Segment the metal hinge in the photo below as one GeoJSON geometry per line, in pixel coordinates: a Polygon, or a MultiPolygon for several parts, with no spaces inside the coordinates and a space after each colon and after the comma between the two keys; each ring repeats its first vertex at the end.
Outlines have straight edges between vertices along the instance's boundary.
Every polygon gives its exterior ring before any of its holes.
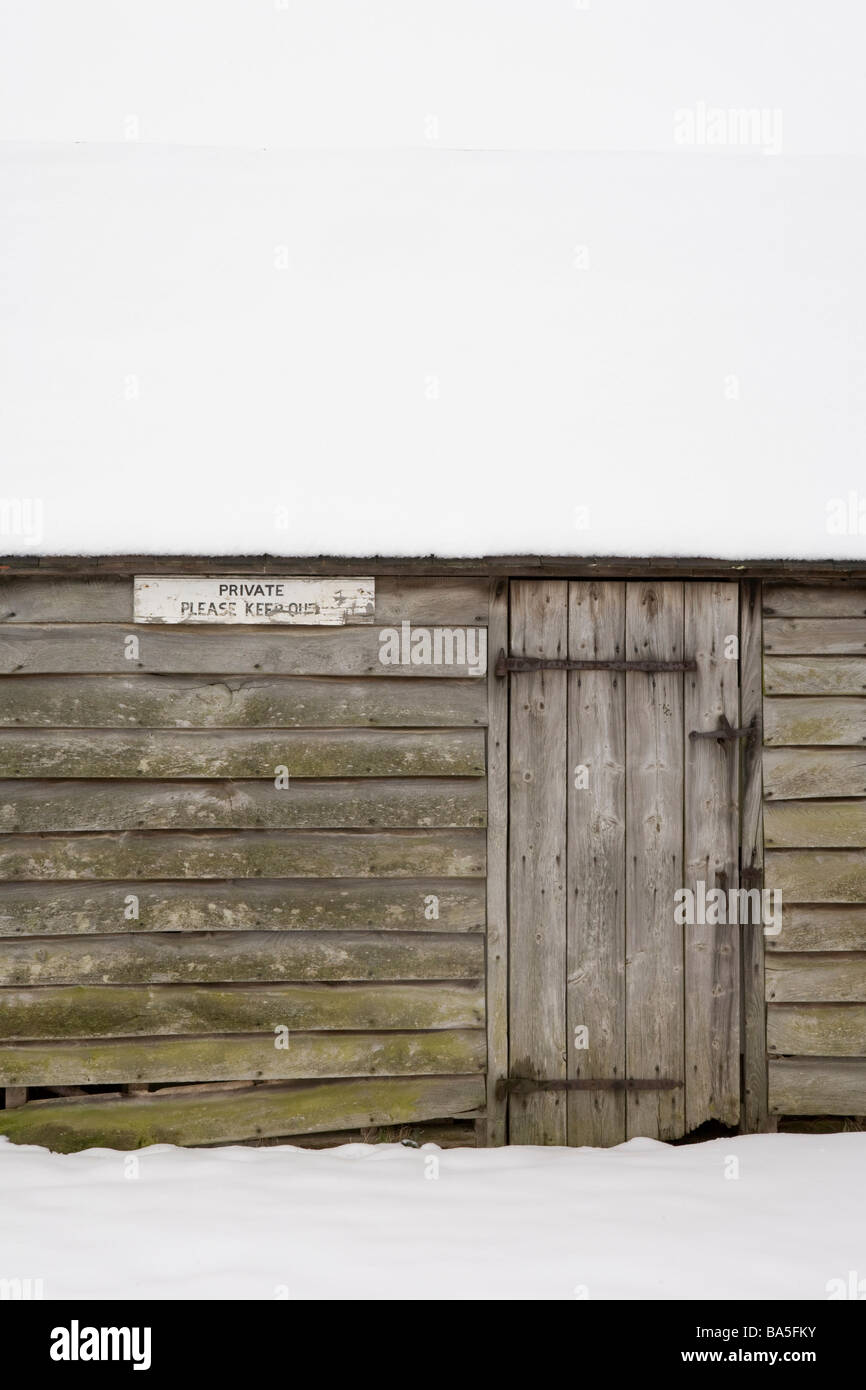
{"type": "Polygon", "coordinates": [[[525,1077],[500,1078],[496,1087],[497,1098],[502,1099],[508,1094],[528,1094],[541,1091],[559,1091],[563,1090],[586,1091],[600,1090],[637,1091],[671,1090],[683,1087],[683,1082],[664,1078],[639,1079],[631,1078],[555,1079],[537,1079],[525,1077]]]}
{"type": "Polygon", "coordinates": [[[697,731],[690,731],[689,739],[713,739],[720,743],[742,739],[749,740],[753,739],[757,731],[756,721],[753,719],[749,726],[739,727],[732,726],[726,716],[722,715],[719,725],[715,730],[697,731]]]}
{"type": "Polygon", "coordinates": [[[740,886],[746,889],[761,888],[763,879],[763,869],[759,866],[747,866],[740,869],[740,886]]]}
{"type": "Polygon", "coordinates": [[[697,670],[697,661],[666,661],[614,659],[610,660],[592,659],[584,660],[515,656],[507,656],[504,650],[500,649],[494,669],[494,674],[502,679],[507,673],[546,670],[582,671],[603,670],[630,672],[680,672],[697,670]]]}

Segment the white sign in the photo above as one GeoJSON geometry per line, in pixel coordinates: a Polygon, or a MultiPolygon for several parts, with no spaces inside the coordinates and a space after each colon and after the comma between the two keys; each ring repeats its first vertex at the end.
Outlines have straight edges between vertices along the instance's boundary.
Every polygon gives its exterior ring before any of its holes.
{"type": "Polygon", "coordinates": [[[340,625],[348,623],[373,623],[375,607],[375,581],[371,578],[348,578],[344,579],[245,575],[239,576],[200,577],[196,576],[158,577],[136,576],[134,582],[134,620],[139,623],[198,624],[243,624],[340,625]]]}

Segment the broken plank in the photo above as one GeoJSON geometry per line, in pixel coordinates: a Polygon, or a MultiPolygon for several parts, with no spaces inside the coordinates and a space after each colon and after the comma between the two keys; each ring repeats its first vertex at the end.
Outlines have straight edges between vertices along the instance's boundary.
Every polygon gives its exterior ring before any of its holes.
{"type": "Polygon", "coordinates": [[[201,1145],[383,1125],[404,1124],[474,1113],[484,1102],[484,1079],[479,1075],[382,1077],[281,1085],[261,1085],[199,1091],[192,1095],[161,1092],[119,1099],[93,1095],[81,1100],[32,1102],[16,1111],[0,1112],[0,1132],[16,1143],[41,1145],[63,1154],[91,1147],[133,1150],[155,1144],[201,1145]]]}

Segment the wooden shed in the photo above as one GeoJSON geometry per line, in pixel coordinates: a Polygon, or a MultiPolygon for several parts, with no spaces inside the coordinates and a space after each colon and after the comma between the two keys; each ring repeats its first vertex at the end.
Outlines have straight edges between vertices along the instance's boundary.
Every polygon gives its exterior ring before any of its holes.
{"type": "Polygon", "coordinates": [[[0,1135],[61,1149],[280,1140],[318,1145],[378,1134],[465,1144],[596,1144],[817,1122],[840,1126],[866,1114],[866,564],[505,558],[464,561],[135,557],[8,559],[0,580],[0,1035],[0,1135]],[[773,907],[772,921],[729,920],[746,893],[773,907]],[[703,907],[694,921],[676,917],[687,893],[703,907]]]}

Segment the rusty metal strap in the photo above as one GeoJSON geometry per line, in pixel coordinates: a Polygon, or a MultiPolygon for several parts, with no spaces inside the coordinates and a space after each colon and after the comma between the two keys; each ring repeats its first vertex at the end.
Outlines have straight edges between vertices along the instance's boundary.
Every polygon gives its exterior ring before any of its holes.
{"type": "Polygon", "coordinates": [[[544,670],[585,671],[601,670],[651,673],[696,671],[697,661],[667,661],[615,659],[609,660],[594,659],[580,660],[535,657],[509,656],[501,648],[494,669],[495,676],[502,678],[508,673],[544,670]]]}
{"type": "Polygon", "coordinates": [[[684,1082],[665,1078],[602,1078],[536,1079],[524,1077],[500,1078],[496,1087],[497,1099],[503,1099],[508,1093],[521,1095],[544,1091],[561,1091],[565,1090],[582,1091],[609,1090],[620,1091],[652,1091],[682,1088],[684,1082]]]}

